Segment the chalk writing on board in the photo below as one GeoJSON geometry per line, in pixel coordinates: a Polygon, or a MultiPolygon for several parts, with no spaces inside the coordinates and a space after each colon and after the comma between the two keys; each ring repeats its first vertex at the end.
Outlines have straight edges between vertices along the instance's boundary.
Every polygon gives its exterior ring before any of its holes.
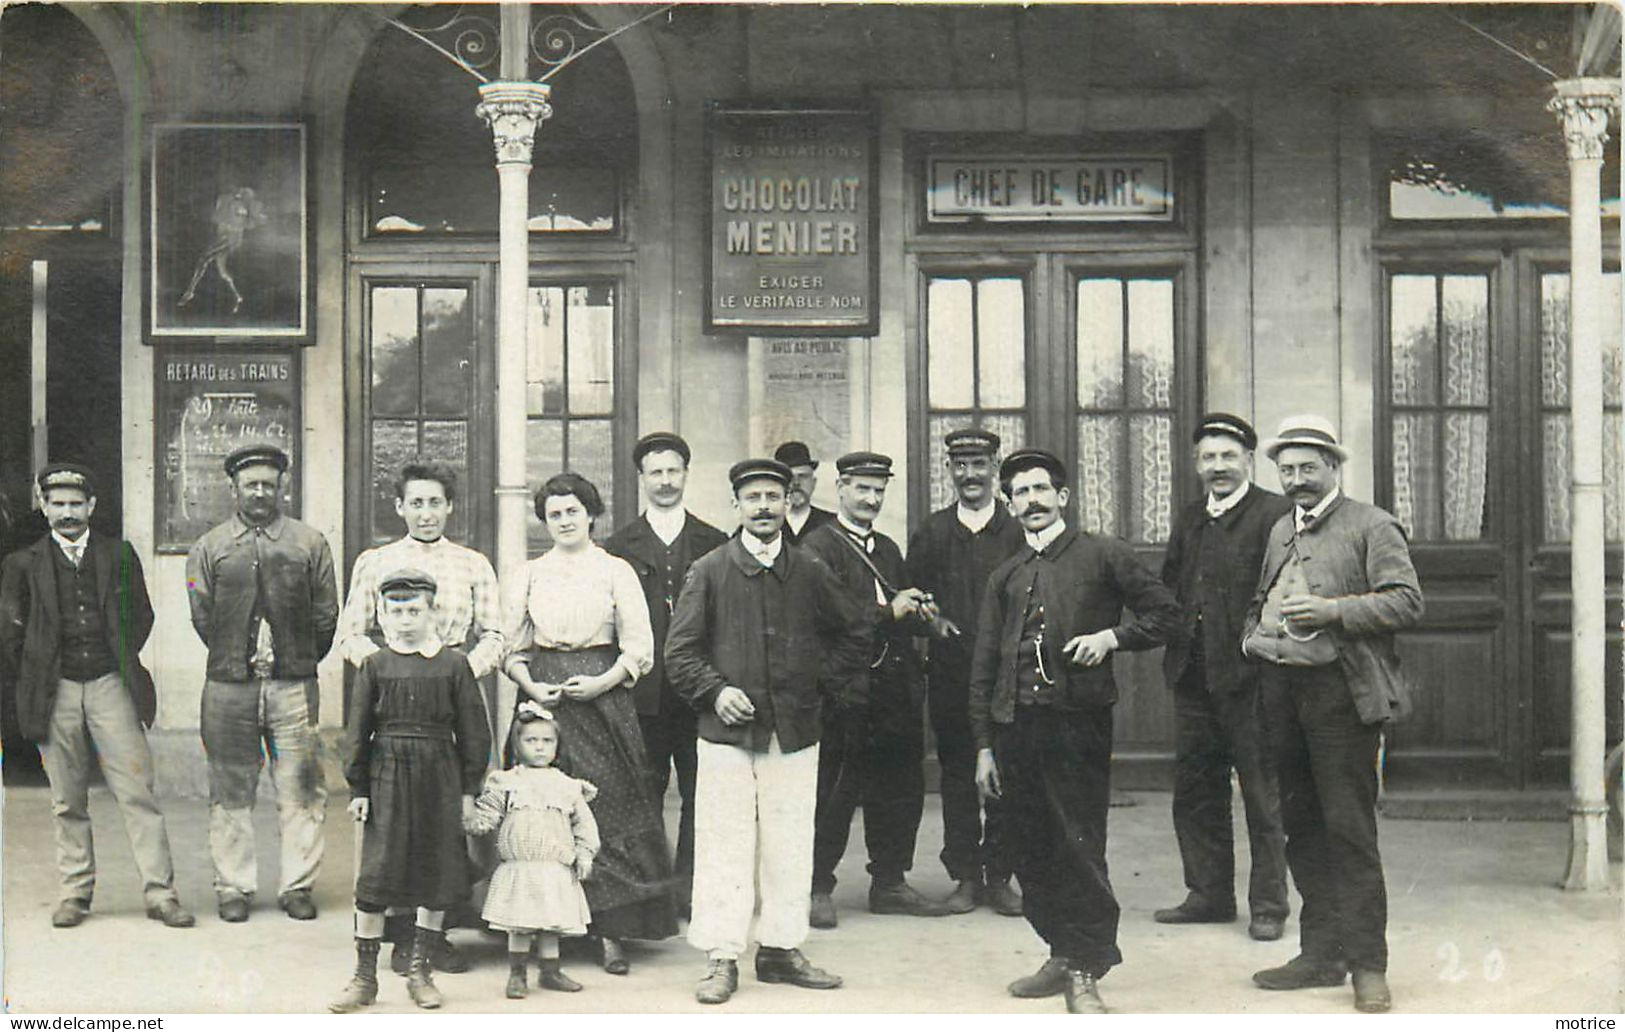
{"type": "MultiPolygon", "coordinates": [[[[184,549],[207,529],[229,518],[235,508],[223,467],[224,456],[245,445],[268,443],[282,448],[297,462],[298,388],[294,355],[257,352],[232,355],[215,351],[203,356],[175,356],[159,361],[157,383],[157,422],[160,463],[157,524],[160,549],[184,549]]],[[[284,511],[293,512],[292,491],[298,477],[288,477],[284,511]]]]}

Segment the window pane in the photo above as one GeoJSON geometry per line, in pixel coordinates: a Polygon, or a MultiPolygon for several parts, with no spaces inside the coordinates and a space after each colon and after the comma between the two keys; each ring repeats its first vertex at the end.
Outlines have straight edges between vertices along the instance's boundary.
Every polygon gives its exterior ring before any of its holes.
{"type": "MultiPolygon", "coordinates": [[[[564,470],[563,441],[563,421],[547,419],[529,419],[527,425],[526,479],[532,493],[538,490],[548,478],[564,470]]],[[[527,516],[527,547],[529,555],[535,556],[551,547],[551,540],[542,522],[536,517],[532,505],[527,516]]]]}
{"type": "Polygon", "coordinates": [[[410,287],[374,287],[370,293],[372,310],[371,341],[372,412],[376,414],[409,415],[418,413],[419,377],[417,342],[418,334],[417,289],[410,287]]]}
{"type": "Polygon", "coordinates": [[[1123,404],[1123,308],[1122,281],[1117,279],[1081,279],[1077,287],[1076,331],[1078,376],[1077,395],[1080,408],[1087,409],[1113,408],[1123,404]]]}
{"type": "Polygon", "coordinates": [[[527,413],[532,416],[545,415],[561,415],[565,412],[564,365],[566,318],[563,287],[533,287],[528,292],[527,413]]]}
{"type": "Polygon", "coordinates": [[[567,289],[568,310],[565,325],[569,359],[568,411],[572,415],[607,415],[612,411],[614,400],[614,292],[612,286],[573,286],[567,289]]]}
{"type": "Polygon", "coordinates": [[[400,420],[375,420],[372,424],[371,474],[372,490],[371,496],[372,524],[370,529],[373,544],[384,543],[402,537],[403,523],[394,511],[394,481],[399,469],[418,454],[416,422],[400,420]]]}
{"type": "Polygon", "coordinates": [[[1541,275],[1541,365],[1542,405],[1549,407],[1564,407],[1568,405],[1569,371],[1569,279],[1566,273],[1541,275]]]}
{"type": "Polygon", "coordinates": [[[1129,473],[1129,518],[1121,536],[1138,543],[1156,543],[1168,541],[1171,531],[1173,467],[1171,416],[1163,414],[1141,414],[1130,417],[1128,457],[1129,473]]]}
{"type": "Polygon", "coordinates": [[[1477,275],[1444,276],[1442,292],[1445,374],[1444,401],[1446,405],[1485,406],[1489,405],[1489,355],[1488,278],[1477,275]]]}
{"type": "Polygon", "coordinates": [[[932,279],[927,289],[928,406],[932,408],[972,408],[974,404],[971,282],[965,279],[932,279]]]}
{"type": "Polygon", "coordinates": [[[454,540],[467,542],[469,510],[467,502],[468,468],[468,429],[466,421],[427,421],[423,423],[420,454],[422,458],[449,466],[455,473],[462,490],[447,525],[446,534],[454,540]]]}
{"type": "Polygon", "coordinates": [[[1117,490],[1121,475],[1121,461],[1124,430],[1122,416],[1086,416],[1079,419],[1078,468],[1076,476],[1076,488],[1081,529],[1095,533],[1119,534],[1117,490]]]}
{"type": "Polygon", "coordinates": [[[1429,413],[1397,413],[1394,417],[1393,444],[1393,462],[1394,514],[1413,541],[1439,541],[1440,479],[1437,457],[1437,415],[1429,413]]]}
{"type": "Polygon", "coordinates": [[[1173,287],[1172,280],[1130,280],[1128,285],[1129,327],[1129,364],[1126,388],[1128,406],[1140,408],[1169,408],[1172,404],[1172,384],[1174,365],[1173,287]]]}
{"type": "Polygon", "coordinates": [[[1454,541],[1478,540],[1487,536],[1486,494],[1488,477],[1489,439],[1489,418],[1486,412],[1450,412],[1444,414],[1444,482],[1443,507],[1444,539],[1454,541]]]}
{"type": "Polygon", "coordinates": [[[605,514],[594,524],[593,535],[596,540],[602,540],[612,533],[615,525],[612,424],[609,420],[571,420],[568,425],[567,437],[568,467],[591,481],[598,490],[605,507],[605,514]]]}
{"type": "Polygon", "coordinates": [[[977,340],[979,356],[978,404],[982,407],[1015,407],[1025,403],[1025,302],[1022,279],[1016,278],[994,278],[980,281],[977,285],[977,340]]]}
{"type": "Polygon", "coordinates": [[[464,415],[468,413],[473,369],[473,340],[472,315],[468,290],[464,288],[432,288],[423,290],[423,411],[427,414],[464,415]]]}
{"type": "Polygon", "coordinates": [[[1436,403],[1437,329],[1436,277],[1419,275],[1397,275],[1391,278],[1391,326],[1390,330],[1392,399],[1396,405],[1424,405],[1436,403]]]}

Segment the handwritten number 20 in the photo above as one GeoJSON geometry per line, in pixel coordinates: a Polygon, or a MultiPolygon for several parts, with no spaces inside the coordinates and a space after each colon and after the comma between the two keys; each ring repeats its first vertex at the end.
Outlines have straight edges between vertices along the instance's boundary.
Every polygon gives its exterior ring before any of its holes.
{"type": "MultiPolygon", "coordinates": [[[[1462,966],[1460,950],[1454,942],[1444,942],[1436,952],[1436,956],[1444,965],[1439,974],[1439,980],[1457,984],[1469,977],[1469,972],[1462,966]]],[[[1503,952],[1497,948],[1492,948],[1484,956],[1482,963],[1482,976],[1486,982],[1498,982],[1505,973],[1505,960],[1503,952]]]]}

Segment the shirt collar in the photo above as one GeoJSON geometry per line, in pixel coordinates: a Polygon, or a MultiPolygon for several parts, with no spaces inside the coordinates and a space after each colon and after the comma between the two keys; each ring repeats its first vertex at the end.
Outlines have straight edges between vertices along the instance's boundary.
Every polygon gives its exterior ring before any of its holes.
{"type": "Polygon", "coordinates": [[[849,520],[844,513],[837,513],[836,518],[842,529],[852,536],[861,539],[867,539],[872,535],[873,531],[872,527],[867,529],[861,528],[849,520]]]}
{"type": "Polygon", "coordinates": [[[1307,526],[1319,520],[1331,506],[1340,497],[1340,489],[1335,487],[1316,505],[1307,511],[1300,506],[1294,508],[1295,531],[1302,533],[1307,526]]]}
{"type": "Polygon", "coordinates": [[[407,534],[402,540],[412,547],[423,549],[436,549],[447,543],[447,539],[444,534],[432,541],[424,541],[407,534]]]}
{"type": "Polygon", "coordinates": [[[994,500],[979,510],[971,509],[962,502],[956,503],[956,510],[958,522],[973,533],[978,532],[985,528],[993,519],[998,505],[998,500],[994,500]]]}
{"type": "Polygon", "coordinates": [[[1052,525],[1037,533],[1023,532],[1027,543],[1035,552],[1041,552],[1063,534],[1066,529],[1065,519],[1057,519],[1052,525]]]}
{"type": "Polygon", "coordinates": [[[662,510],[651,505],[645,510],[644,517],[658,538],[669,547],[683,531],[687,517],[686,510],[680,506],[674,509],[662,510]]]}
{"type": "Polygon", "coordinates": [[[740,533],[740,541],[746,552],[765,567],[770,568],[774,565],[783,547],[784,536],[782,532],[768,542],[764,542],[746,530],[740,533]]]}
{"type": "Polygon", "coordinates": [[[1227,496],[1221,499],[1215,499],[1211,494],[1207,497],[1206,506],[1207,516],[1216,519],[1233,509],[1244,499],[1251,486],[1249,481],[1243,481],[1240,487],[1227,496]]]}
{"type": "Polygon", "coordinates": [[[84,555],[90,538],[90,531],[88,527],[77,541],[69,540],[53,529],[49,534],[65,556],[70,555],[70,550],[77,550],[80,555],[84,555]]]}
{"type": "Polygon", "coordinates": [[[410,655],[415,654],[432,659],[444,648],[443,641],[436,635],[431,633],[420,643],[414,647],[405,647],[398,641],[391,638],[386,634],[386,644],[390,650],[403,655],[410,655]]]}
{"type": "MultiPolygon", "coordinates": [[[[263,528],[265,534],[273,540],[279,539],[287,518],[279,513],[272,521],[263,528]]],[[[235,536],[239,538],[252,533],[256,528],[243,520],[240,514],[233,514],[233,520],[236,527],[235,536]]]]}
{"type": "Polygon", "coordinates": [[[799,519],[795,512],[788,511],[786,517],[786,524],[792,532],[799,535],[810,519],[812,509],[810,506],[799,514],[799,519]]]}

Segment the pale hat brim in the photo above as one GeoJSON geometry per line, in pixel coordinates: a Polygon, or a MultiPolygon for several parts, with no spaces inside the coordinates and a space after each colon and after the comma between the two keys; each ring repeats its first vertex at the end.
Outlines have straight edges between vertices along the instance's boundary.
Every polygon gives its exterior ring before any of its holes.
{"type": "Polygon", "coordinates": [[[1285,436],[1266,438],[1261,447],[1268,459],[1274,461],[1279,451],[1286,447],[1293,446],[1312,447],[1335,455],[1340,462],[1347,462],[1350,457],[1348,451],[1335,441],[1329,441],[1322,437],[1308,434],[1300,435],[1290,434],[1285,436]]]}

